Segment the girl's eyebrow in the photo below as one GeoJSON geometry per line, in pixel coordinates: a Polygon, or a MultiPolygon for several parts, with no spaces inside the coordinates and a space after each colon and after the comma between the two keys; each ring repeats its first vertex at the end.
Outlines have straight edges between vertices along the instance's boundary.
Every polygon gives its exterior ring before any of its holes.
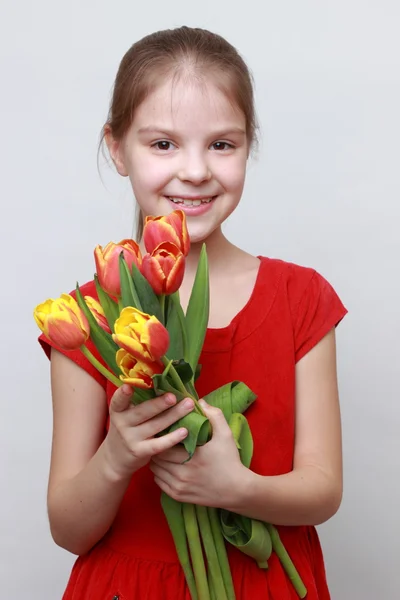
{"type": "MultiPolygon", "coordinates": [[[[177,135],[177,132],[175,131],[168,130],[163,127],[149,126],[144,126],[139,129],[138,132],[139,135],[144,134],[156,134],[161,135],[167,137],[173,137],[177,135]]],[[[226,137],[230,135],[246,135],[245,129],[236,126],[228,127],[214,132],[209,137],[215,138],[226,137]]]]}

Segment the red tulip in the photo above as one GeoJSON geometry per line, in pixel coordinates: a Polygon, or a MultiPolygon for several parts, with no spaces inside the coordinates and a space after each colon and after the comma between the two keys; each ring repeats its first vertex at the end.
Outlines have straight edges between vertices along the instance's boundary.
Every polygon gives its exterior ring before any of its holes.
{"type": "Polygon", "coordinates": [[[129,270],[134,262],[140,269],[142,260],[139,245],[133,240],[129,239],[125,239],[116,244],[110,241],[103,249],[100,245],[96,246],[94,253],[95,258],[97,275],[101,286],[108,294],[115,297],[119,297],[121,292],[120,285],[119,262],[119,257],[122,251],[129,270]]]}
{"type": "Polygon", "coordinates": [[[144,242],[147,252],[152,253],[162,242],[171,242],[176,245],[185,256],[189,255],[190,241],[186,223],[186,214],[181,210],[175,210],[166,216],[161,216],[155,217],[151,216],[147,216],[145,220],[143,235],[144,242]]]}
{"type": "Polygon", "coordinates": [[[142,272],[152,287],[156,294],[160,295],[163,294],[168,295],[177,291],[182,283],[185,267],[185,256],[176,245],[170,242],[163,242],[154,249],[151,254],[147,254],[143,257],[142,266],[142,272]]]}

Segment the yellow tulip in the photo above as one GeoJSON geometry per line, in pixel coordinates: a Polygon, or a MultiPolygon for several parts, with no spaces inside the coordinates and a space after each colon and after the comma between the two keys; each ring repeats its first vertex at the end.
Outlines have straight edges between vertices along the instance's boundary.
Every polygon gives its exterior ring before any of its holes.
{"type": "Polygon", "coordinates": [[[56,299],[49,299],[35,308],[34,313],[34,317],[37,324],[43,333],[57,346],[66,351],[75,350],[81,347],[88,339],[90,332],[90,328],[87,320],[84,314],[73,297],[67,294],[62,294],[60,298],[56,299]]]}
{"type": "Polygon", "coordinates": [[[169,335],[167,330],[157,318],[144,313],[133,307],[126,307],[121,312],[119,318],[115,321],[113,339],[120,347],[124,349],[132,356],[141,362],[151,364],[158,360],[167,352],[169,344],[169,335]]]}
{"type": "Polygon", "coordinates": [[[164,366],[160,363],[155,362],[151,364],[145,363],[138,360],[123,349],[121,348],[116,355],[117,364],[123,373],[119,377],[123,382],[142,389],[148,389],[153,388],[152,375],[162,373],[164,366]]]}

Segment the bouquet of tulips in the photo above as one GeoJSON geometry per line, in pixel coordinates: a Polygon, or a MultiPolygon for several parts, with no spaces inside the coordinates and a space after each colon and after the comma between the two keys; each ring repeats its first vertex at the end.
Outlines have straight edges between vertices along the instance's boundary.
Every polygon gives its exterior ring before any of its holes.
{"type": "MultiPolygon", "coordinates": [[[[71,295],[63,294],[56,300],[50,299],[35,308],[34,317],[39,327],[52,342],[66,351],[80,349],[93,366],[117,387],[127,383],[133,386],[133,403],[137,404],[167,392],[173,393],[178,401],[191,396],[195,405],[194,410],[170,427],[168,432],[184,426],[189,432],[183,443],[190,459],[198,446],[206,443],[212,436],[210,424],[199,404],[195,384],[201,367],[198,363],[206,332],[209,316],[209,280],[206,248],[203,244],[186,313],[180,303],[179,290],[184,275],[185,261],[190,245],[184,211],[176,210],[167,216],[146,217],[143,235],[146,253],[143,257],[135,240],[126,239],[116,244],[111,242],[104,247],[97,246],[94,252],[97,272],[94,277],[97,299],[82,294],[78,283],[76,290],[76,301],[71,295]],[[85,344],[89,336],[101,357],[102,363],[91,353],[85,344]]],[[[177,502],[162,492],[161,502],[193,600],[234,600],[235,594],[226,549],[225,540],[253,558],[261,568],[268,568],[268,560],[273,550],[278,555],[300,598],[305,598],[306,590],[273,525],[223,510],[177,502]]],[[[250,466],[253,449],[251,431],[243,413],[257,397],[243,382],[233,381],[207,395],[204,400],[221,409],[231,429],[243,464],[250,466]]]]}

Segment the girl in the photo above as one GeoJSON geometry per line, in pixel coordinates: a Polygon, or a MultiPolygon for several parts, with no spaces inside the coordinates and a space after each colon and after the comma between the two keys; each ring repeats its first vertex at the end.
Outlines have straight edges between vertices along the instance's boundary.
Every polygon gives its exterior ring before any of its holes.
{"type": "MultiPolygon", "coordinates": [[[[321,550],[314,526],[332,517],[340,506],[342,491],[341,433],[335,358],[335,327],[347,312],[329,283],[314,270],[278,260],[249,254],[227,240],[220,227],[240,202],[249,154],[256,139],[256,121],[251,80],[247,67],[235,49],[221,37],[204,30],[184,27],[152,34],[133,45],[121,61],[103,137],[119,175],[129,178],[141,213],[137,237],[140,241],[144,216],[161,215],[180,207],[186,214],[191,242],[184,281],[180,291],[182,305],[186,308],[202,243],[206,241],[210,267],[211,305],[209,327],[200,361],[203,367],[197,386],[201,396],[234,379],[243,380],[259,397],[246,413],[255,441],[251,470],[242,466],[229,428],[219,410],[204,406],[213,428],[213,439],[198,450],[192,460],[183,464],[186,454],[180,443],[187,432],[177,431],[163,437],[154,436],[194,408],[191,401],[178,403],[169,394],[135,407],[130,404],[131,389],[125,385],[118,391],[92,368],[80,352],[64,354],[41,335],[40,340],[51,360],[54,431],[48,494],[48,510],[52,536],[58,545],[78,555],[63,600],[189,600],[190,596],[160,504],[161,489],[180,501],[223,508],[277,525],[283,541],[308,590],[308,600],[329,599],[321,550]]],[[[266,571],[259,568],[253,560],[229,546],[228,550],[237,600],[290,600],[298,597],[274,553],[266,571]]],[[[82,287],[85,294],[95,295],[93,281],[82,287]]]]}

